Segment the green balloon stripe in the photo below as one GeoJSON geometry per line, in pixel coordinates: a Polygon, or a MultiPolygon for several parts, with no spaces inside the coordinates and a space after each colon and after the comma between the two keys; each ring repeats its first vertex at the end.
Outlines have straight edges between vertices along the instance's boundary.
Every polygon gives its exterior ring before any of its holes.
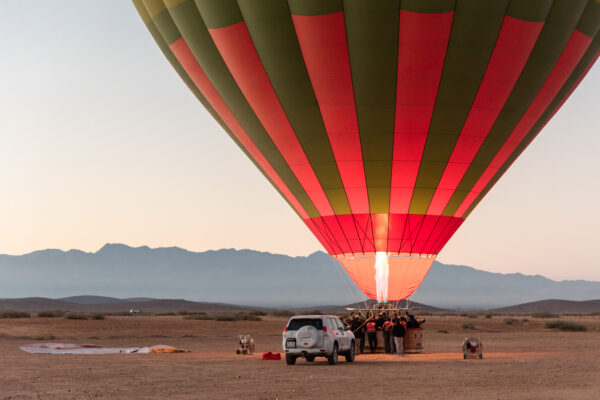
{"type": "MultiPolygon", "coordinates": [[[[154,20],[160,20],[167,26],[167,21],[184,34],[184,38],[199,64],[223,100],[255,144],[310,217],[315,217],[319,215],[313,204],[259,121],[235,82],[215,46],[193,1],[189,0],[168,10],[156,16],[154,20]]],[[[240,146],[246,154],[246,148],[240,146]]]]}
{"type": "Polygon", "coordinates": [[[467,218],[474,209],[514,162],[521,154],[538,134],[581,82],[589,70],[600,55],[600,34],[597,34],[594,40],[590,45],[587,51],[561,90],[544,113],[542,117],[504,164],[494,177],[462,216],[462,218],[467,218]]]}
{"type": "Polygon", "coordinates": [[[519,78],[499,115],[447,205],[442,215],[454,215],[462,204],[519,123],[534,100],[550,74],[572,35],[581,17],[586,6],[587,0],[556,0],[553,4],[543,28],[528,60],[519,78]]]}

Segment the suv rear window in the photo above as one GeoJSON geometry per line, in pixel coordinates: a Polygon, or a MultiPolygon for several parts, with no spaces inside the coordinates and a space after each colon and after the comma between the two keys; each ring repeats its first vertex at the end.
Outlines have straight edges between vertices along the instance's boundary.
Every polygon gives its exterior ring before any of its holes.
{"type": "Polygon", "coordinates": [[[295,331],[302,327],[306,325],[310,325],[314,327],[319,330],[323,329],[322,319],[306,318],[297,318],[299,319],[294,319],[290,320],[288,327],[288,330],[295,331]]]}

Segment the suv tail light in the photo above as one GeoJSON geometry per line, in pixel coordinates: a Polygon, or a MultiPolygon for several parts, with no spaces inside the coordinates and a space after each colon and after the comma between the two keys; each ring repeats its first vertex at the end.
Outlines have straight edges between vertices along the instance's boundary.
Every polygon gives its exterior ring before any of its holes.
{"type": "Polygon", "coordinates": [[[327,332],[327,326],[323,326],[323,332],[327,332]]]}
{"type": "Polygon", "coordinates": [[[288,327],[287,326],[284,328],[284,332],[287,332],[288,331],[288,327]]]}

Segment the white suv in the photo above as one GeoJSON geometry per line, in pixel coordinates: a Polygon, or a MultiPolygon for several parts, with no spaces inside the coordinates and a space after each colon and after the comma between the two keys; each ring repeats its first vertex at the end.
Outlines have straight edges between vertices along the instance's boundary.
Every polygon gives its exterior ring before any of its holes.
{"type": "Polygon", "coordinates": [[[294,316],[288,322],[284,330],[282,343],[288,365],[294,365],[298,357],[303,357],[310,363],[318,356],[326,357],[331,365],[337,364],[339,354],[344,355],[347,362],[353,362],[355,357],[355,337],[351,330],[345,326],[339,318],[335,316],[323,315],[304,315],[302,316],[294,316]]]}

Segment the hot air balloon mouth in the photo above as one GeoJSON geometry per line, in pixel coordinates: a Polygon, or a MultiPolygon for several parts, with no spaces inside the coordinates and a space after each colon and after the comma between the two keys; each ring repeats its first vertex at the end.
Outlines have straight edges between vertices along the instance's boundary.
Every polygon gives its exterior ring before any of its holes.
{"type": "Polygon", "coordinates": [[[437,254],[391,253],[381,251],[358,254],[342,254],[334,256],[342,265],[350,277],[361,290],[370,298],[376,300],[380,303],[384,303],[406,299],[416,291],[429,270],[437,254]]]}

